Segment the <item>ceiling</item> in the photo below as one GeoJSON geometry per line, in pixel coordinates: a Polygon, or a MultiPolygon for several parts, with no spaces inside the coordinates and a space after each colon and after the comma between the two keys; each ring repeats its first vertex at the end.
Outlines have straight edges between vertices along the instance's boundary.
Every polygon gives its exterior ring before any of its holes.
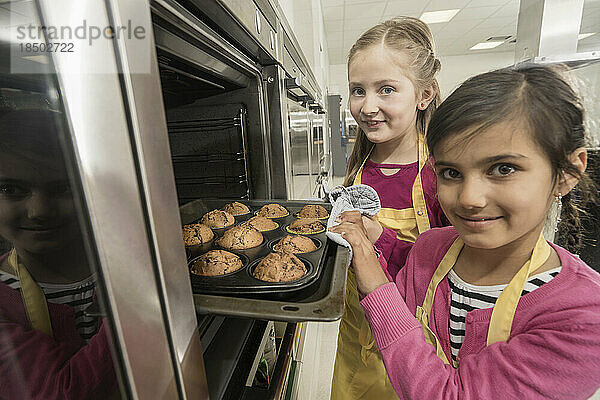
{"type": "MultiPolygon", "coordinates": [[[[399,15],[418,17],[425,11],[436,11],[450,9],[461,9],[449,22],[430,24],[434,37],[438,55],[443,56],[467,54],[514,51],[514,43],[505,43],[491,50],[469,50],[472,46],[493,36],[516,35],[519,6],[519,0],[343,0],[322,0],[325,30],[330,64],[345,64],[348,51],[360,34],[377,23],[399,15]]],[[[595,35],[579,41],[579,46],[585,49],[600,48],[600,0],[585,0],[580,33],[599,32],[595,35]]]]}

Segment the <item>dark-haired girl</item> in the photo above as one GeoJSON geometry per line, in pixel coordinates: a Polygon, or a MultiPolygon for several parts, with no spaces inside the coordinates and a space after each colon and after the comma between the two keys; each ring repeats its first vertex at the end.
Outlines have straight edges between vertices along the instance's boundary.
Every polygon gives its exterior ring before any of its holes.
{"type": "MultiPolygon", "coordinates": [[[[474,399],[519,398],[587,399],[600,387],[600,275],[567,250],[546,241],[541,233],[550,208],[555,202],[562,206],[562,224],[577,221],[576,209],[571,202],[571,190],[578,185],[578,194],[584,199],[592,186],[584,173],[587,162],[583,123],[583,110],[580,100],[555,67],[525,66],[482,74],[466,81],[443,103],[433,116],[427,135],[427,145],[435,161],[439,202],[453,226],[433,229],[420,235],[395,280],[380,268],[389,271],[385,259],[378,260],[366,236],[360,215],[348,213],[343,216],[344,222],[332,229],[345,237],[354,248],[353,264],[359,291],[365,296],[361,302],[381,352],[391,382],[401,399],[474,399]]],[[[576,232],[571,229],[569,246],[577,244],[576,232]]]]}

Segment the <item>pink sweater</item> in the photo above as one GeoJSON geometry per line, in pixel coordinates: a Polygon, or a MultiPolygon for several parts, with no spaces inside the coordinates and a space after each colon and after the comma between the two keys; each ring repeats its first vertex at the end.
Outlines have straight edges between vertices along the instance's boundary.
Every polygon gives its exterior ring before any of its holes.
{"type": "MultiPolygon", "coordinates": [[[[421,235],[412,248],[404,268],[400,270],[394,282],[382,286],[365,297],[361,302],[381,353],[391,382],[401,399],[537,399],[541,398],[562,399],[588,399],[600,386],[600,276],[576,256],[558,246],[551,244],[561,258],[562,270],[554,279],[520,299],[515,315],[510,340],[485,346],[492,308],[470,311],[466,318],[466,337],[458,355],[459,365],[457,369],[443,363],[435,354],[433,347],[425,341],[421,328],[415,317],[416,305],[422,305],[430,279],[443,256],[458,235],[453,227],[433,229],[421,235]]],[[[448,359],[451,358],[448,327],[451,292],[445,278],[438,287],[433,305],[430,326],[439,339],[448,359]]]]}
{"type": "Polygon", "coordinates": [[[28,320],[20,292],[0,282],[0,400],[22,400],[106,399],[117,391],[117,382],[107,334],[108,324],[103,320],[98,332],[87,345],[79,335],[75,328],[75,316],[73,308],[67,305],[48,302],[48,307],[54,338],[32,329],[28,320]]]}

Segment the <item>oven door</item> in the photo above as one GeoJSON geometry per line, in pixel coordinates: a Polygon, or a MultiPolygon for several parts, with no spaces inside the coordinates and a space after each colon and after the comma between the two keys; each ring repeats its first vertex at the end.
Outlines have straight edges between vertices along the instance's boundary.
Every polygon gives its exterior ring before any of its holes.
{"type": "MultiPolygon", "coordinates": [[[[28,109],[52,115],[60,138],[68,183],[57,187],[71,187],[71,191],[61,191],[61,202],[76,214],[80,225],[81,259],[97,277],[96,296],[100,302],[97,309],[86,309],[83,314],[106,320],[110,349],[99,350],[94,354],[112,354],[123,398],[162,399],[208,398],[200,341],[181,235],[178,207],[172,169],[149,7],[146,1],[81,2],[74,0],[40,0],[35,2],[3,3],[3,25],[12,27],[1,30],[12,34],[2,36],[3,62],[1,80],[3,99],[13,99],[2,105],[17,111],[28,109]]],[[[19,256],[29,244],[7,233],[19,256]]],[[[89,369],[82,380],[73,384],[85,386],[97,377],[89,369]]],[[[73,245],[61,254],[65,267],[73,256],[73,245]]],[[[51,175],[52,170],[39,163],[37,176],[51,175]]],[[[53,213],[49,203],[37,203],[46,205],[44,212],[56,220],[59,210],[53,213]]],[[[56,183],[41,186],[57,196],[56,183]]],[[[89,360],[94,367],[107,356],[98,356],[89,360]]],[[[34,237],[45,241],[50,234],[45,231],[34,237]]],[[[79,392],[74,398],[92,398],[92,394],[79,392]]],[[[51,321],[56,306],[49,305],[51,321]]],[[[24,121],[23,130],[36,121],[24,121]]],[[[74,342],[86,350],[88,344],[74,342]]],[[[50,262],[53,258],[49,256],[42,262],[50,262]]],[[[45,368],[34,363],[32,368],[45,368]]]]}

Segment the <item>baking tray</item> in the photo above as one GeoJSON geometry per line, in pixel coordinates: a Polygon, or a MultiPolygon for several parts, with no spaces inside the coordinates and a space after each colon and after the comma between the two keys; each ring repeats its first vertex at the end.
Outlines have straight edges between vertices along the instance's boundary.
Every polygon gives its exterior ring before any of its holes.
{"type": "MultiPolygon", "coordinates": [[[[251,210],[250,214],[236,217],[236,224],[248,219],[265,204],[278,203],[287,208],[290,213],[287,217],[273,220],[280,225],[275,231],[263,232],[264,240],[262,245],[256,248],[247,250],[227,250],[248,258],[246,265],[241,270],[229,275],[220,277],[201,277],[190,273],[194,302],[198,312],[264,319],[291,321],[335,321],[343,315],[344,307],[346,268],[349,254],[347,250],[328,240],[325,233],[306,235],[322,244],[317,250],[311,253],[298,254],[297,257],[312,267],[301,280],[287,283],[272,283],[260,281],[250,275],[250,267],[272,251],[272,244],[289,233],[284,229],[296,218],[294,214],[307,204],[320,204],[329,210],[331,206],[326,203],[277,200],[242,200],[251,210]]],[[[180,208],[182,224],[197,222],[208,211],[219,208],[236,199],[201,199],[186,204],[180,208]]],[[[207,250],[220,248],[213,242],[227,229],[214,230],[215,236],[212,242],[188,254],[190,261],[207,250]]]]}
{"type": "MultiPolygon", "coordinates": [[[[304,206],[278,203],[288,208],[289,216],[271,219],[279,225],[273,230],[262,232],[263,241],[259,246],[248,249],[239,249],[235,250],[219,247],[216,243],[226,230],[232,227],[212,230],[215,235],[213,240],[200,248],[202,254],[211,249],[222,249],[238,255],[243,261],[243,267],[235,272],[219,276],[200,276],[190,272],[193,292],[198,293],[210,294],[243,295],[247,297],[252,297],[278,299],[289,299],[299,296],[303,296],[312,291],[312,284],[321,276],[326,249],[329,244],[325,232],[314,234],[303,235],[313,240],[317,249],[311,252],[295,254],[303,262],[307,272],[302,278],[289,282],[267,282],[259,280],[253,276],[254,269],[263,258],[273,251],[273,246],[282,238],[290,234],[286,229],[296,218],[296,214],[304,206]]],[[[235,217],[235,225],[242,224],[256,214],[262,205],[254,201],[243,201],[250,209],[249,213],[235,217]]],[[[223,207],[227,202],[222,200],[204,201],[209,209],[215,209],[223,207]]],[[[199,257],[197,247],[189,252],[188,268],[191,268],[193,262],[199,257]]],[[[326,220],[322,220],[323,225],[326,225],[326,220]]]]}

